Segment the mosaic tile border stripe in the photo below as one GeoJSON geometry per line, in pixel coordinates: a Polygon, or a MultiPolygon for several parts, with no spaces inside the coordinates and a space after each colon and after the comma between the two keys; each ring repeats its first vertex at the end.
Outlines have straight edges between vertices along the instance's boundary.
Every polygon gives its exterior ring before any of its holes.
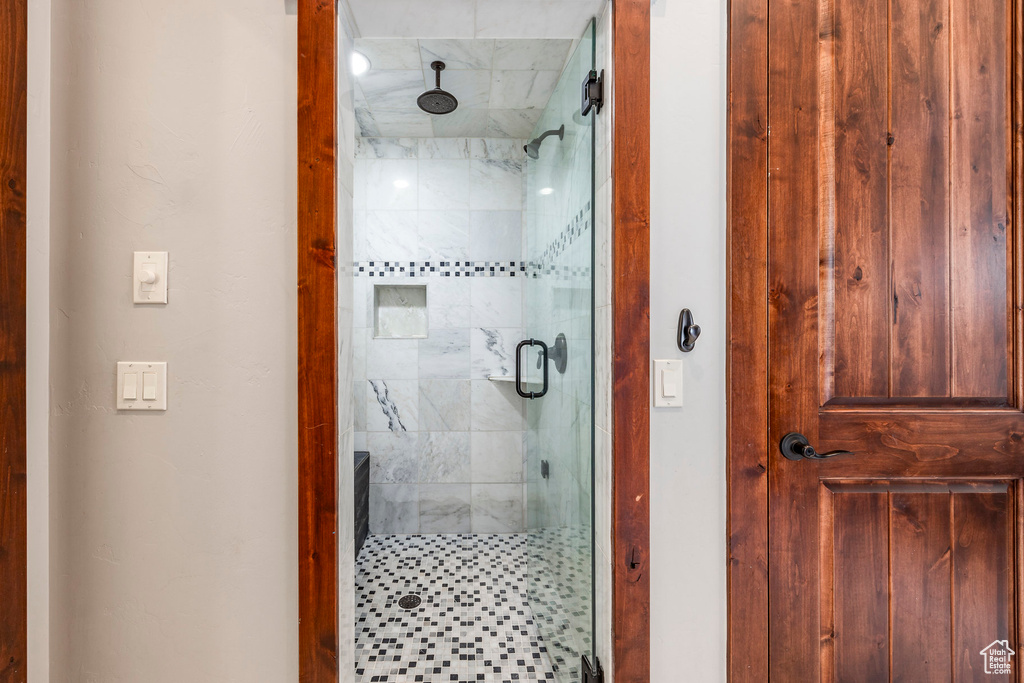
{"type": "Polygon", "coordinates": [[[526,264],[520,261],[366,261],[354,263],[354,276],[359,277],[511,277],[521,276],[526,270],[526,264]]]}

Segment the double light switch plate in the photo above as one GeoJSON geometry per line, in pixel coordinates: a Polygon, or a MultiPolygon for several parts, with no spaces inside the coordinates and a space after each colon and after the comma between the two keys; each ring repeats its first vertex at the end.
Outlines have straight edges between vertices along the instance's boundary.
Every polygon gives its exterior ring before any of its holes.
{"type": "Polygon", "coordinates": [[[162,411],[167,410],[167,362],[118,362],[117,367],[117,410],[162,411]]]}

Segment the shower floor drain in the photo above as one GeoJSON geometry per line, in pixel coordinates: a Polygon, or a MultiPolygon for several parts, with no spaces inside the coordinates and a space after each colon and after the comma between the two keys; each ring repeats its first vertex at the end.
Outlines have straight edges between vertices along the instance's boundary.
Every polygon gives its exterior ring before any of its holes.
{"type": "Polygon", "coordinates": [[[421,604],[421,598],[416,595],[408,595],[399,599],[398,603],[401,608],[406,609],[413,609],[417,607],[421,604]]]}

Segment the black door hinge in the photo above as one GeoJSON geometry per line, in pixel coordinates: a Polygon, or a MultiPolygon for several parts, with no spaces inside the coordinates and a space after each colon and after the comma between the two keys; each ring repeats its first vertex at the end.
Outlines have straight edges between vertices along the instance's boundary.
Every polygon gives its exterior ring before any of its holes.
{"type": "Polygon", "coordinates": [[[583,655],[582,660],[583,679],[581,683],[604,683],[603,670],[599,660],[596,655],[592,666],[586,655],[583,655]]]}
{"type": "Polygon", "coordinates": [[[581,114],[585,116],[590,113],[591,109],[594,109],[595,114],[599,114],[603,106],[604,94],[604,69],[599,73],[592,69],[583,83],[582,92],[582,99],[581,114]]]}

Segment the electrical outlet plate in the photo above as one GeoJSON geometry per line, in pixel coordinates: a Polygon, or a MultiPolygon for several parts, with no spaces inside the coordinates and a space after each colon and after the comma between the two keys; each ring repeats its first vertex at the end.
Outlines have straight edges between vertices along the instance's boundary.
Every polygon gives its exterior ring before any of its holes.
{"type": "Polygon", "coordinates": [[[139,411],[167,411],[167,362],[117,362],[117,409],[139,411]]]}

